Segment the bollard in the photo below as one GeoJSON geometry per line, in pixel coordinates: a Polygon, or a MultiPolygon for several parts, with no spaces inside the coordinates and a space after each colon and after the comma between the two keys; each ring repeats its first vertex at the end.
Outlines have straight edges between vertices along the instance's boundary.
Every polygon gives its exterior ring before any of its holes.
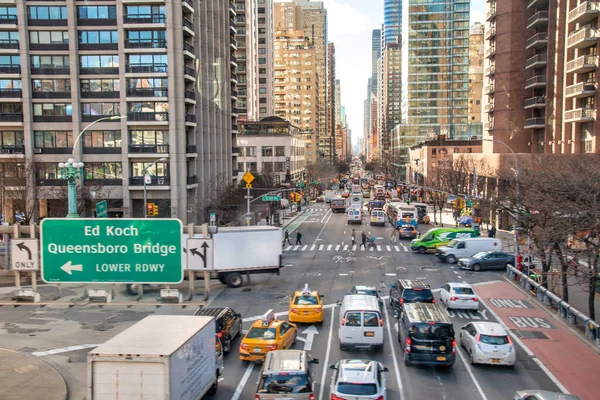
{"type": "Polygon", "coordinates": [[[594,325],[594,323],[591,319],[587,321],[586,322],[585,327],[586,325],[585,331],[586,337],[591,340],[596,340],[597,338],[597,329],[594,325]]]}
{"type": "Polygon", "coordinates": [[[560,301],[558,305],[558,308],[559,314],[562,318],[566,318],[567,316],[566,310],[564,305],[563,305],[563,301],[560,301]]]}
{"type": "Polygon", "coordinates": [[[542,289],[538,287],[537,294],[537,298],[540,302],[545,303],[545,299],[546,297],[544,291],[542,289]]]}
{"type": "Polygon", "coordinates": [[[567,316],[567,320],[570,325],[576,325],[576,317],[573,312],[572,312],[570,307],[566,310],[567,316]]]}

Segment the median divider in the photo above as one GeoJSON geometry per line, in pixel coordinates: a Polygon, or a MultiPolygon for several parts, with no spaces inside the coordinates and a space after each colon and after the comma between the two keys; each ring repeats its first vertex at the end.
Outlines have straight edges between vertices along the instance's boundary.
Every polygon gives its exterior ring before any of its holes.
{"type": "Polygon", "coordinates": [[[554,311],[571,326],[579,328],[585,333],[585,337],[595,345],[600,350],[600,325],[584,313],[569,304],[557,295],[541,285],[537,282],[513,266],[508,264],[507,269],[507,278],[519,285],[524,291],[534,293],[538,301],[547,308],[554,311]]]}

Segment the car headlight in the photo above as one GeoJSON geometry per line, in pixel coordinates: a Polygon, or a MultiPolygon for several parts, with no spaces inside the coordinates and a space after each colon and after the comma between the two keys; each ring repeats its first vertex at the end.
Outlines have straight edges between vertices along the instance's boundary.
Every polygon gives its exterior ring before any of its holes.
{"type": "Polygon", "coordinates": [[[447,253],[445,251],[441,251],[440,253],[441,255],[445,255],[447,253]]]}

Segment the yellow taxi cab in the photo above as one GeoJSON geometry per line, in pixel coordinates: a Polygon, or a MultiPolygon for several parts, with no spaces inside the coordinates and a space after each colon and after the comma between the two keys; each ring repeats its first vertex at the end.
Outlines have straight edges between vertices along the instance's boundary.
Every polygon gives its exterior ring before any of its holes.
{"type": "Polygon", "coordinates": [[[296,342],[296,325],[282,320],[276,320],[274,314],[274,310],[269,310],[258,320],[252,325],[245,336],[242,340],[240,346],[240,359],[244,361],[264,361],[267,353],[272,350],[288,349],[296,342]]]}
{"type": "Polygon", "coordinates": [[[315,291],[311,291],[306,284],[302,291],[296,291],[290,300],[289,309],[289,319],[291,322],[306,323],[323,323],[323,308],[322,299],[324,296],[315,291]]]}

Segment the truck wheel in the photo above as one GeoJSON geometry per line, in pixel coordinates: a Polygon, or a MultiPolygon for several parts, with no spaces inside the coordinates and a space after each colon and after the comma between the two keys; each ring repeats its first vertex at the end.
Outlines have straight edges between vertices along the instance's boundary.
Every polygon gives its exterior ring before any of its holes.
{"type": "Polygon", "coordinates": [[[454,255],[448,255],[446,259],[447,262],[451,264],[454,264],[456,261],[456,259],[454,255]]]}
{"type": "Polygon", "coordinates": [[[208,391],[207,394],[212,396],[216,394],[218,389],[218,378],[217,378],[214,383],[208,391]]]}
{"type": "Polygon", "coordinates": [[[231,339],[228,335],[223,342],[223,350],[224,354],[229,354],[229,353],[231,350],[231,339]]]}
{"type": "Polygon", "coordinates": [[[230,288],[237,288],[241,286],[243,282],[242,279],[241,275],[237,273],[231,273],[233,274],[228,274],[225,279],[227,284],[230,288]]]}
{"type": "Polygon", "coordinates": [[[426,248],[422,246],[418,249],[419,254],[425,254],[426,252],[426,248]]]}

